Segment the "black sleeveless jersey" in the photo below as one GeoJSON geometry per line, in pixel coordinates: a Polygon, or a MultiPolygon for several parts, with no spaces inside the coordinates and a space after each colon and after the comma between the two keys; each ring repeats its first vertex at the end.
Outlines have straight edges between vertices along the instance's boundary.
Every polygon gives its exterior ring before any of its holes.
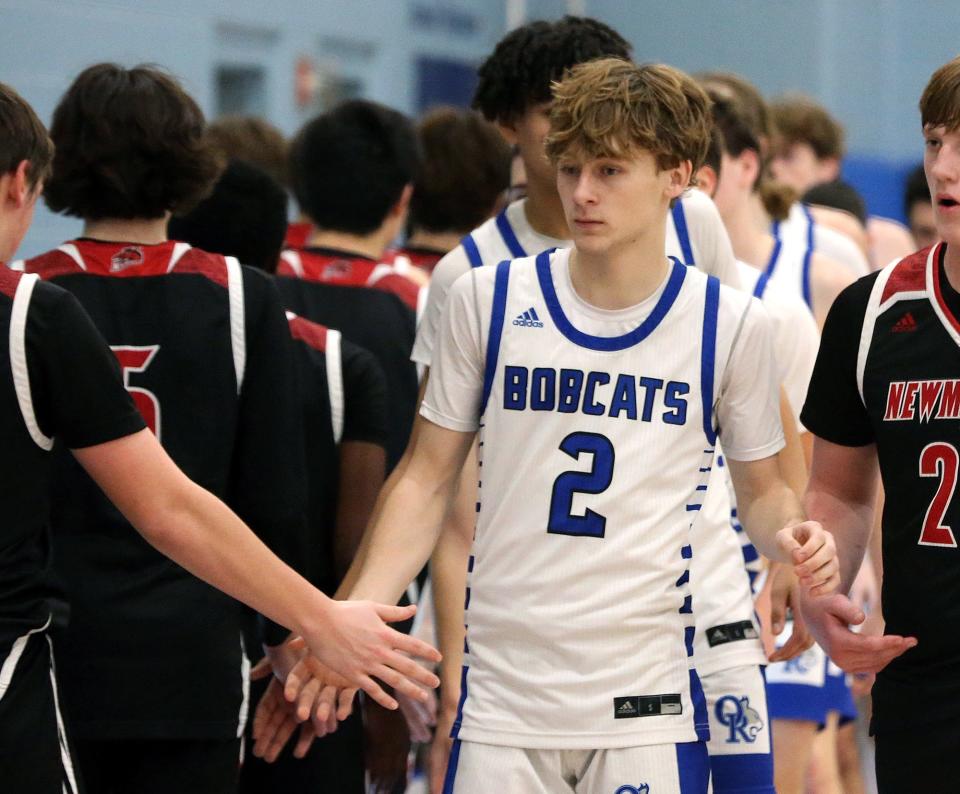
{"type": "Polygon", "coordinates": [[[52,553],[49,526],[54,439],[72,449],[102,444],[142,430],[144,423],[123,387],[117,362],[74,297],[63,290],[0,266],[0,498],[0,667],[17,639],[48,624],[60,598],[49,574],[52,553]]]}
{"type": "MultiPolygon", "coordinates": [[[[292,343],[277,293],[266,274],[240,266],[237,261],[174,242],[145,245],[78,240],[24,263],[24,268],[70,291],[82,304],[113,351],[123,371],[123,381],[144,418],[175,462],[190,478],[226,502],[278,554],[291,563],[304,559],[306,497],[301,416],[297,402],[292,343]]],[[[241,640],[242,605],[198,579],[145,543],[69,455],[58,457],[52,511],[56,573],[63,578],[71,608],[70,626],[58,638],[63,697],[77,735],[86,738],[226,738],[236,735],[244,717],[247,686],[241,640]]],[[[278,643],[287,632],[271,624],[267,640],[278,643]]]]}
{"type": "Polygon", "coordinates": [[[416,368],[410,359],[416,328],[416,314],[394,294],[375,288],[314,282],[297,278],[277,277],[276,282],[286,307],[301,317],[339,330],[345,339],[369,351],[382,367],[387,383],[387,419],[388,423],[387,456],[388,471],[396,464],[405,450],[416,411],[418,380],[416,368]]]}
{"type": "Polygon", "coordinates": [[[802,416],[806,428],[829,441],[849,445],[876,444],[885,496],[882,520],[884,573],[882,601],[887,633],[916,637],[919,645],[898,658],[879,674],[874,690],[874,728],[881,730],[960,715],[960,494],[956,494],[960,457],[960,300],[943,273],[944,244],[912,255],[851,286],[838,300],[824,329],[820,355],[802,416]],[[832,347],[849,352],[832,368],[832,347]],[[845,313],[860,320],[859,326],[836,322],[845,313]]]}

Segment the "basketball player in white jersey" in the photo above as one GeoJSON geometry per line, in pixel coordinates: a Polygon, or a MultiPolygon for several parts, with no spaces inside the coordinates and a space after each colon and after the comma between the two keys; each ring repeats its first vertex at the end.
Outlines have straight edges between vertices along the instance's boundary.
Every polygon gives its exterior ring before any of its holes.
{"type": "Polygon", "coordinates": [[[447,779],[448,791],[707,791],[706,718],[699,680],[692,665],[693,618],[688,586],[690,516],[700,508],[720,425],[745,524],[768,557],[794,562],[808,587],[831,590],[837,565],[829,536],[801,517],[773,457],[782,444],[767,320],[760,304],[663,255],[665,216],[706,149],[709,121],[706,97],[690,79],[673,69],[609,59],[578,66],[556,88],[548,153],[559,166],[558,185],[575,243],[573,251],[548,252],[466,274],[452,290],[410,460],[387,498],[362,555],[351,594],[400,592],[432,549],[457,473],[480,428],[481,501],[467,599],[468,631],[460,714],[447,779]],[[598,128],[597,117],[617,119],[610,129],[598,128]]]}

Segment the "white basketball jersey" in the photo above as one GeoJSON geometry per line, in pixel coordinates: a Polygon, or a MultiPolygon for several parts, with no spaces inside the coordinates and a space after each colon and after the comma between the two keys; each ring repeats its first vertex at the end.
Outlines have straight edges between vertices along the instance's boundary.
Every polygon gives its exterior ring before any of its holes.
{"type": "MultiPolygon", "coordinates": [[[[692,741],[706,737],[705,703],[693,662],[694,620],[689,584],[691,556],[690,524],[702,507],[716,442],[712,413],[717,389],[750,298],[721,287],[717,281],[676,261],[647,318],[617,336],[595,336],[583,331],[567,316],[576,297],[569,284],[568,251],[557,251],[473,271],[476,295],[493,294],[484,358],[480,421],[480,466],[479,511],[466,597],[467,638],[460,708],[454,734],[463,740],[537,748],[600,748],[692,741]]],[[[446,427],[453,412],[442,408],[450,379],[442,371],[434,372],[422,413],[446,427]]]]}

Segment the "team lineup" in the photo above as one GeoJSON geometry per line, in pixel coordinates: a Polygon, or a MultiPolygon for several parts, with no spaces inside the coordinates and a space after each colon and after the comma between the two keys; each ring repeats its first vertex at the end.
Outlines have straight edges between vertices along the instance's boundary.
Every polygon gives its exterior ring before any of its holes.
{"type": "Polygon", "coordinates": [[[933,237],[925,248],[889,220],[859,218],[831,162],[839,150],[803,142],[817,105],[768,102],[741,76],[633,62],[630,44],[601,21],[571,16],[511,30],[479,68],[473,111],[437,110],[416,127],[399,112],[366,100],[345,100],[308,122],[289,144],[260,119],[210,122],[176,80],[156,67],[87,67],[60,100],[48,131],[15,88],[0,83],[0,396],[3,409],[0,497],[9,520],[0,531],[0,789],[14,793],[405,792],[409,766],[423,770],[431,794],[739,794],[864,791],[854,727],[867,707],[879,792],[951,792],[960,635],[943,627],[957,612],[955,494],[960,456],[960,58],[935,71],[918,102],[933,237]],[[16,258],[40,196],[52,210],[81,220],[83,234],[38,255],[16,258]],[[883,596],[859,596],[879,580],[883,596]],[[290,194],[301,215],[288,223],[290,194]]]}

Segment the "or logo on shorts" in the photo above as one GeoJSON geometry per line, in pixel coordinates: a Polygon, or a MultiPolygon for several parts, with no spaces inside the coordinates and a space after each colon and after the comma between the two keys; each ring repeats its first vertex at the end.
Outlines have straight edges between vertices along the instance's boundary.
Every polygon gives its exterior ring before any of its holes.
{"type": "Polygon", "coordinates": [[[513,325],[523,327],[540,328],[544,327],[543,322],[541,322],[535,308],[532,307],[516,317],[513,322],[513,325]]]}
{"type": "Polygon", "coordinates": [[[118,272],[126,269],[130,267],[142,265],[144,261],[144,253],[142,248],[138,246],[126,246],[111,257],[111,272],[118,272]]]}
{"type": "Polygon", "coordinates": [[[803,675],[809,672],[812,668],[811,663],[816,663],[817,660],[815,651],[807,651],[792,659],[788,660],[784,663],[784,669],[785,673],[794,673],[799,675],[803,675]]]}
{"type": "Polygon", "coordinates": [[[616,790],[615,794],[649,794],[650,790],[649,785],[644,783],[638,786],[628,785],[624,785],[616,790]]]}
{"type": "Polygon", "coordinates": [[[740,697],[733,695],[728,695],[719,699],[715,706],[715,714],[718,721],[727,727],[729,732],[726,743],[738,744],[742,742],[751,744],[755,742],[764,725],[759,713],[750,706],[749,697],[740,697]]]}

